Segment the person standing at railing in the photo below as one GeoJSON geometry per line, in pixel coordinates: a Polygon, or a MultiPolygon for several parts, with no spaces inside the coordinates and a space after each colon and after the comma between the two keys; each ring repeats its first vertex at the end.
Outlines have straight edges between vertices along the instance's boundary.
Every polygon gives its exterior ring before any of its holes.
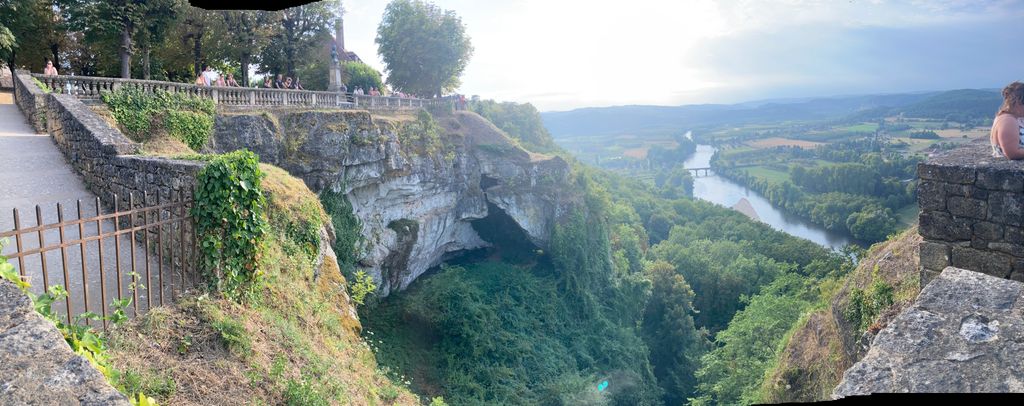
{"type": "Polygon", "coordinates": [[[300,82],[300,80],[298,76],[295,78],[295,80],[293,88],[296,90],[304,90],[300,82]]]}
{"type": "Polygon", "coordinates": [[[46,59],[46,66],[43,73],[45,75],[51,75],[55,76],[59,74],[57,70],[53,64],[52,60],[48,59],[46,59]]]}
{"type": "Polygon", "coordinates": [[[202,73],[200,73],[197,77],[194,83],[195,85],[200,86],[206,86],[206,83],[204,77],[202,73]]]}
{"type": "Polygon", "coordinates": [[[240,87],[240,86],[237,81],[233,78],[233,73],[229,73],[227,76],[227,80],[225,82],[226,86],[233,87],[240,87]]]}
{"type": "Polygon", "coordinates": [[[281,89],[285,88],[284,85],[283,79],[283,75],[281,74],[277,74],[276,79],[274,82],[274,88],[281,89]]]}
{"type": "Polygon", "coordinates": [[[291,77],[286,77],[285,79],[283,88],[286,89],[291,89],[293,88],[292,79],[291,77]]]}
{"type": "Polygon", "coordinates": [[[268,75],[264,80],[263,84],[263,88],[264,88],[268,89],[273,88],[273,82],[272,78],[268,75]]]}

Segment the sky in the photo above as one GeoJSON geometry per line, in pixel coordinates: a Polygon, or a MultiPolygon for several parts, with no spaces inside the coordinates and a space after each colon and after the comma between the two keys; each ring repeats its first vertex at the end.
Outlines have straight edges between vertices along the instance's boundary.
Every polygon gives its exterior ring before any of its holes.
{"type": "MultiPolygon", "coordinates": [[[[764,99],[973,88],[999,88],[1015,80],[1024,80],[1024,0],[981,1],[977,0],[631,0],[433,0],[440,8],[453,10],[462,19],[475,50],[457,92],[502,101],[531,102],[542,111],[631,104],[668,105],[739,102],[764,99]]],[[[344,0],[346,47],[383,72],[374,37],[388,0],[344,0]]]]}

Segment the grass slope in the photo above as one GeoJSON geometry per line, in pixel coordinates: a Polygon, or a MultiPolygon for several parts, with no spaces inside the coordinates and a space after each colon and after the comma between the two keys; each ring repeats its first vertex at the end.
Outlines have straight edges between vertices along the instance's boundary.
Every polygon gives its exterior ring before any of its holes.
{"type": "Polygon", "coordinates": [[[164,404],[180,405],[241,404],[331,405],[336,404],[368,405],[419,404],[419,399],[377,366],[371,345],[359,336],[360,325],[344,291],[344,281],[337,264],[328,257],[316,269],[315,247],[310,246],[308,230],[317,229],[327,218],[315,195],[298,179],[275,167],[260,165],[267,175],[262,184],[268,198],[267,214],[272,228],[262,266],[267,275],[267,284],[253,302],[240,304],[202,294],[189,294],[175,305],[160,307],[114,331],[112,335],[110,355],[116,368],[124,372],[121,379],[127,386],[141,390],[164,404]]]}

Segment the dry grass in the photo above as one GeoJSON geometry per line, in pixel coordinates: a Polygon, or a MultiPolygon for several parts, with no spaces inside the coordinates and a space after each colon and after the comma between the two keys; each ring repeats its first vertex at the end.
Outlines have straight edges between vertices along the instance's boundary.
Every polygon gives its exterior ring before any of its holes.
{"type": "MultiPolygon", "coordinates": [[[[306,256],[297,242],[290,240],[285,231],[275,226],[269,235],[261,267],[266,273],[266,283],[263,289],[246,303],[240,304],[216,297],[189,295],[172,306],[158,308],[114,331],[109,352],[116,369],[143,377],[143,388],[158,387],[157,382],[173,381],[173,390],[150,394],[162,404],[182,405],[241,404],[305,404],[309,403],[367,405],[418,404],[420,400],[401,383],[394,382],[377,367],[373,350],[359,334],[359,324],[344,289],[344,280],[336,262],[327,257],[315,273],[315,259],[306,256]]],[[[273,166],[262,166],[267,175],[262,184],[268,197],[268,217],[288,216],[295,221],[310,221],[309,216],[326,216],[318,202],[312,210],[309,202],[317,202],[316,197],[301,181],[273,166]]]]}
{"type": "Polygon", "coordinates": [[[775,368],[769,372],[762,386],[763,401],[771,403],[788,402],[802,402],[828,400],[832,390],[840,381],[844,372],[863,356],[863,341],[858,327],[847,321],[843,315],[849,301],[850,293],[853,289],[868,290],[873,283],[880,280],[894,287],[894,303],[882,311],[869,328],[869,334],[874,335],[904,309],[913,302],[920,290],[918,268],[919,262],[918,247],[921,241],[916,225],[891,239],[874,245],[855,270],[845,277],[826,307],[813,311],[793,330],[782,351],[775,368]]]}
{"type": "Polygon", "coordinates": [[[628,149],[623,151],[622,155],[629,157],[640,159],[645,158],[648,153],[649,147],[642,147],[638,148],[628,149]]]}
{"type": "Polygon", "coordinates": [[[990,129],[984,128],[974,128],[964,131],[957,129],[936,130],[934,131],[942,138],[962,138],[965,134],[969,138],[987,137],[989,135],[990,129]]]}
{"type": "Polygon", "coordinates": [[[753,147],[758,148],[769,148],[779,146],[794,146],[804,148],[813,148],[823,144],[822,143],[810,141],[789,139],[778,137],[772,137],[749,142],[748,144],[753,147]]]}

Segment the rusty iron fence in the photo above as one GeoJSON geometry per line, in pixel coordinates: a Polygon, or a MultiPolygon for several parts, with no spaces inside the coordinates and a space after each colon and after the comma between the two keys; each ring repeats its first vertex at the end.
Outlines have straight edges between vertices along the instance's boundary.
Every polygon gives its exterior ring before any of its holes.
{"type": "Polygon", "coordinates": [[[198,281],[194,225],[189,212],[192,202],[181,194],[167,198],[143,194],[141,202],[131,193],[126,201],[113,195],[113,212],[103,213],[98,196],[93,202],[77,200],[74,209],[75,219],[66,219],[65,206],[59,202],[55,206],[56,222],[45,221],[55,213],[36,205],[34,226],[24,226],[22,215],[17,208],[13,209],[13,230],[0,232],[0,240],[9,239],[7,248],[14,248],[13,252],[2,253],[18,269],[19,275],[29,281],[33,293],[47,292],[51,286],[60,285],[69,293],[62,309],[54,302],[55,311],[65,314],[70,324],[79,315],[89,312],[102,316],[103,328],[107,327],[107,315],[118,308],[110,302],[131,297],[131,304],[123,310],[128,317],[139,316],[155,306],[173,300],[198,281]],[[119,207],[127,202],[128,208],[119,207]]]}

